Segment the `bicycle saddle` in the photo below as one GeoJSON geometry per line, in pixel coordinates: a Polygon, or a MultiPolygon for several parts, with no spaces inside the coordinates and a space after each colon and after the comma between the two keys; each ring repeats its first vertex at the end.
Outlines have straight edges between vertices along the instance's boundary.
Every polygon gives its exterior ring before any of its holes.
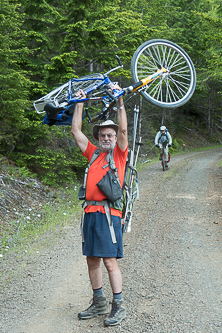
{"type": "MultiPolygon", "coordinates": [[[[44,111],[46,112],[47,116],[48,119],[51,120],[56,119],[59,113],[64,112],[62,111],[66,111],[66,108],[64,107],[57,107],[55,106],[51,103],[47,103],[44,107],[44,111]]],[[[64,116],[66,116],[65,114],[64,116]]]]}

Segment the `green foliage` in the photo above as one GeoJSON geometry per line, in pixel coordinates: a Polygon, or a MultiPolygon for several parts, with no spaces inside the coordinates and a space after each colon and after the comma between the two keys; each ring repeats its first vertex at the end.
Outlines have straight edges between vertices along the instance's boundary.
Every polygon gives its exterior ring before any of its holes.
{"type": "MultiPolygon", "coordinates": [[[[0,17],[0,59],[1,63],[0,76],[0,152],[13,160],[22,168],[28,167],[32,172],[37,173],[47,184],[60,184],[64,182],[73,182],[76,178],[81,176],[87,162],[73,143],[69,146],[70,139],[65,140],[62,130],[55,130],[42,125],[42,116],[33,111],[33,101],[74,77],[78,77],[93,72],[105,72],[116,65],[115,53],[120,56],[125,68],[116,74],[115,80],[123,85],[131,83],[130,62],[133,54],[137,47],[148,39],[159,38],[168,39],[180,45],[189,55],[193,61],[197,72],[197,88],[192,100],[181,109],[184,116],[189,118],[194,117],[200,126],[204,125],[208,133],[212,133],[217,125],[221,127],[222,110],[221,112],[222,42],[222,6],[220,0],[203,1],[175,0],[168,2],[164,0],[150,0],[149,2],[141,0],[71,0],[67,2],[47,0],[1,0],[0,17]]],[[[181,125],[177,110],[170,115],[144,102],[143,107],[143,123],[154,129],[155,124],[160,123],[163,116],[181,125]]],[[[150,142],[153,134],[149,132],[144,132],[145,139],[150,142]]],[[[84,131],[90,134],[89,128],[84,124],[84,131]]],[[[92,106],[96,113],[99,109],[92,106]]],[[[128,121],[132,122],[131,113],[128,121]]]]}
{"type": "Polygon", "coordinates": [[[170,153],[172,153],[180,150],[180,149],[183,144],[183,140],[179,139],[173,138],[172,143],[172,145],[169,149],[170,153]]]}
{"type": "Polygon", "coordinates": [[[0,87],[1,91],[0,98],[0,124],[1,132],[0,143],[4,150],[10,150],[16,143],[21,132],[24,131],[28,124],[24,116],[24,112],[25,108],[31,106],[27,102],[30,84],[28,76],[28,72],[24,70],[19,66],[19,62],[30,53],[26,45],[23,44],[23,38],[25,38],[26,33],[22,26],[24,19],[24,15],[19,15],[20,4],[11,4],[4,0],[1,2],[0,17],[0,59],[1,63],[0,80],[0,87]]]}
{"type": "Polygon", "coordinates": [[[30,170],[26,167],[20,167],[16,168],[13,166],[8,165],[8,166],[4,168],[4,169],[10,177],[15,178],[23,178],[24,180],[29,177],[34,178],[36,177],[36,175],[30,172],[30,170]]]}
{"type": "Polygon", "coordinates": [[[88,160],[81,154],[79,148],[73,148],[72,151],[73,164],[76,172],[77,177],[80,178],[83,176],[85,169],[86,168],[88,164],[88,160]]]}
{"type": "MultiPolygon", "coordinates": [[[[65,153],[53,150],[47,148],[38,148],[35,155],[31,155],[26,156],[30,169],[33,165],[35,169],[37,169],[41,179],[43,183],[49,185],[57,187],[57,186],[62,184],[73,183],[76,178],[75,174],[73,170],[74,164],[73,160],[69,157],[67,157],[65,153]]],[[[24,157],[21,153],[21,157],[25,158],[24,157]]]]}
{"type": "Polygon", "coordinates": [[[47,74],[46,79],[49,82],[57,83],[57,85],[62,84],[65,82],[69,81],[70,79],[74,77],[72,67],[75,62],[75,59],[77,55],[77,52],[73,51],[66,53],[61,54],[63,55],[53,57],[50,64],[45,65],[45,69],[47,74]]]}

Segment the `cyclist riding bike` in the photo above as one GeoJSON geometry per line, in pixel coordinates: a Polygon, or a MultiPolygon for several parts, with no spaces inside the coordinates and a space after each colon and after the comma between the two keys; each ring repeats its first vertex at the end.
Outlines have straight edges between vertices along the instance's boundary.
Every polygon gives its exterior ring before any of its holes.
{"type": "Polygon", "coordinates": [[[155,140],[155,146],[161,149],[160,160],[162,160],[162,154],[164,154],[165,158],[165,167],[168,167],[168,163],[169,157],[168,147],[171,147],[172,143],[172,139],[170,134],[166,128],[166,126],[162,126],[161,125],[160,130],[156,135],[155,140]]]}

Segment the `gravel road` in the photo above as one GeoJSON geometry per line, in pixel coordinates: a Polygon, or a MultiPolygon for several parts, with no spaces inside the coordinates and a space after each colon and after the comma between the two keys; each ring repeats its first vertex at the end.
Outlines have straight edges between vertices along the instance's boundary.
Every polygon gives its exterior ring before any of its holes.
{"type": "MultiPolygon", "coordinates": [[[[149,164],[139,173],[140,187],[140,200],[135,203],[132,231],[124,236],[124,258],[119,261],[123,276],[123,293],[127,310],[127,317],[120,326],[103,328],[103,315],[86,321],[78,321],[77,313],[87,307],[91,298],[91,292],[85,259],[81,254],[81,240],[77,221],[62,230],[55,246],[51,246],[50,233],[45,236],[44,242],[48,247],[42,247],[36,251],[32,248],[32,254],[19,253],[12,259],[1,261],[1,270],[12,271],[12,277],[2,288],[0,304],[1,311],[0,333],[75,333],[125,332],[186,333],[222,333],[222,214],[222,168],[217,167],[222,158],[222,148],[208,151],[173,156],[169,165],[169,169],[163,172],[159,162],[149,164]]],[[[104,266],[102,267],[104,274],[104,291],[110,301],[112,296],[104,266]]]]}

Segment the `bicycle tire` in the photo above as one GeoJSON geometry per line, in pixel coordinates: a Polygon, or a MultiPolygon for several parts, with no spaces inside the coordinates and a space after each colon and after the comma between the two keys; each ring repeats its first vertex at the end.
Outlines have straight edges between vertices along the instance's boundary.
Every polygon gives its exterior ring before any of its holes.
{"type": "Polygon", "coordinates": [[[150,103],[159,107],[168,108],[177,108],[187,103],[194,93],[196,84],[196,72],[192,61],[186,52],[178,45],[170,41],[162,39],[156,39],[154,40],[147,41],[138,47],[133,56],[131,62],[131,72],[134,83],[138,82],[142,79],[155,73],[162,68],[166,68],[168,72],[163,74],[159,77],[156,78],[146,86],[145,90],[141,91],[141,95],[150,103]]]}
{"type": "MultiPolygon", "coordinates": [[[[44,106],[48,103],[52,103],[54,106],[59,107],[63,107],[67,105],[68,105],[69,95],[69,82],[67,82],[59,87],[51,91],[51,92],[37,100],[33,103],[35,108],[37,112],[42,113],[44,109],[44,106]]],[[[71,84],[71,97],[74,98],[76,93],[80,89],[85,90],[89,89],[96,84],[98,84],[102,80],[98,80],[103,78],[103,74],[97,73],[99,74],[90,74],[86,76],[84,76],[78,79],[79,80],[84,80],[86,81],[72,81],[71,84]],[[90,80],[88,82],[87,79],[88,79],[90,80]]],[[[100,96],[104,93],[105,89],[95,90],[87,95],[87,97],[96,97],[100,96]]]]}
{"type": "Polygon", "coordinates": [[[162,166],[164,172],[165,170],[165,159],[163,154],[162,159],[162,166]]]}

